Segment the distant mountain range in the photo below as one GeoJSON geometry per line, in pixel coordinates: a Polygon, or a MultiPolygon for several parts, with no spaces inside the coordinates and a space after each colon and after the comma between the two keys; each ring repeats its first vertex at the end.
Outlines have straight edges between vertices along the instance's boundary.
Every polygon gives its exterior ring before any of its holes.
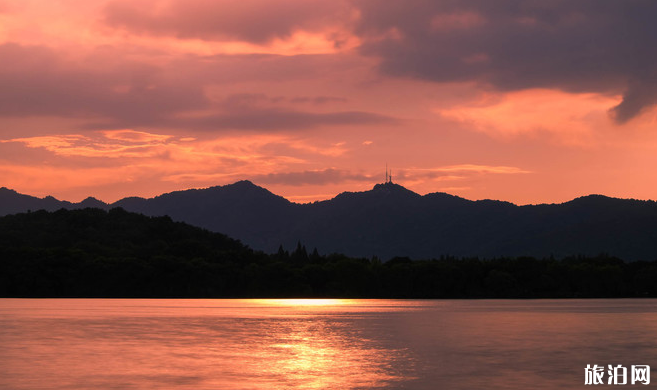
{"type": "Polygon", "coordinates": [[[581,254],[591,256],[603,253],[629,260],[657,260],[657,202],[611,198],[599,195],[590,195],[560,204],[518,206],[507,202],[488,200],[472,201],[443,193],[433,193],[422,196],[394,183],[377,184],[369,191],[343,193],[330,200],[305,204],[293,203],[245,180],[229,185],[167,193],[150,199],[131,197],[109,204],[90,197],[79,203],[60,201],[52,197],[37,198],[0,187],[0,215],[43,209],[51,211],[59,209],[94,208],[109,209],[117,207],[151,216],[163,215],[236,238],[255,249],[271,252],[277,251],[280,245],[291,251],[300,242],[310,250],[317,248],[322,254],[335,252],[355,256],[377,256],[385,260],[395,256],[407,256],[413,258],[437,258],[442,255],[491,257],[506,256],[562,257],[581,254]]]}

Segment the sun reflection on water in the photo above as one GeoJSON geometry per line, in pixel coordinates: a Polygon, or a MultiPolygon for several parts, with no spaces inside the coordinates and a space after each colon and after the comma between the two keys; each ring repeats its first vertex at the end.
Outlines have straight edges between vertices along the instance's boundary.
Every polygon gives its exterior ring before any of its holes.
{"type": "Polygon", "coordinates": [[[313,389],[337,389],[382,388],[402,379],[401,371],[391,367],[407,367],[411,362],[406,350],[392,348],[376,340],[370,330],[354,326],[354,319],[373,309],[360,301],[348,299],[264,299],[262,300],[249,300],[251,304],[276,310],[276,318],[270,318],[257,341],[258,345],[250,345],[251,357],[247,359],[257,363],[253,365],[246,364],[254,369],[253,377],[268,378],[256,388],[267,388],[267,382],[273,379],[273,383],[285,384],[286,388],[313,389]],[[344,310],[353,306],[353,310],[344,310]]]}
{"type": "Polygon", "coordinates": [[[263,305],[280,306],[285,306],[302,307],[306,306],[310,307],[317,306],[341,306],[350,304],[354,304],[355,300],[351,299],[253,299],[252,302],[263,305]]]}
{"type": "Polygon", "coordinates": [[[346,323],[337,323],[333,321],[322,321],[295,320],[273,327],[272,342],[266,349],[271,359],[267,368],[268,374],[295,388],[314,389],[334,389],[373,388],[382,386],[398,378],[388,369],[393,361],[403,357],[401,352],[383,348],[373,343],[346,323]]]}

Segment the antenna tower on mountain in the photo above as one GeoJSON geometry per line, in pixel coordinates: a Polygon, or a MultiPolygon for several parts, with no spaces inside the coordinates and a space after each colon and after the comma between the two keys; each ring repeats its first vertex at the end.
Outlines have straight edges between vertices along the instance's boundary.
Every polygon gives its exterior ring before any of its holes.
{"type": "Polygon", "coordinates": [[[385,183],[392,183],[392,171],[388,169],[387,162],[386,165],[386,174],[385,183]]]}

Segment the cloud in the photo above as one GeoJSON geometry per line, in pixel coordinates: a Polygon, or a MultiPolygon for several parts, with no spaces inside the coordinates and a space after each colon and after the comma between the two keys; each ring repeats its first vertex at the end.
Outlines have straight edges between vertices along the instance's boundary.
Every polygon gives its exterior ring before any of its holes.
{"type": "MultiPolygon", "coordinates": [[[[364,182],[371,183],[379,179],[378,174],[355,173],[348,170],[332,168],[327,169],[263,174],[248,177],[255,182],[267,185],[274,184],[278,185],[293,186],[339,184],[347,182],[364,182]]],[[[448,181],[463,180],[473,175],[480,174],[516,174],[529,173],[531,172],[517,167],[507,166],[495,166],[471,164],[454,165],[430,168],[419,168],[401,169],[395,180],[410,184],[423,182],[427,180],[438,181],[448,181]]]]}
{"type": "Polygon", "coordinates": [[[381,71],[389,75],[441,82],[473,82],[503,91],[511,91],[536,88],[557,89],[569,92],[591,92],[605,94],[623,94],[623,101],[611,110],[617,122],[623,124],[657,102],[657,22],[657,2],[650,0],[621,1],[613,0],[543,1],[503,0],[492,2],[488,0],[442,1],[425,0],[399,1],[356,0],[352,3],[359,9],[361,16],[355,31],[363,38],[361,53],[379,58],[381,71]]]}
{"type": "Polygon", "coordinates": [[[297,203],[309,203],[311,202],[331,199],[337,194],[331,193],[321,193],[319,194],[316,193],[308,195],[286,196],[289,201],[297,203]]]}
{"type": "Polygon", "coordinates": [[[595,141],[594,135],[608,128],[608,108],[621,100],[621,96],[608,96],[591,93],[567,93],[559,91],[542,89],[528,89],[526,90],[499,94],[485,94],[480,100],[468,105],[463,104],[458,106],[437,108],[436,112],[443,117],[495,137],[507,138],[522,135],[535,135],[538,131],[548,135],[558,142],[566,145],[591,146],[595,141]]]}
{"type": "Polygon", "coordinates": [[[312,97],[308,96],[300,96],[289,99],[290,102],[295,103],[311,103],[317,105],[327,104],[332,103],[345,103],[349,100],[341,97],[329,96],[316,96],[312,97]]]}
{"type": "MultiPolygon", "coordinates": [[[[0,116],[61,116],[87,118],[86,130],[148,127],[201,130],[296,130],[327,126],[333,126],[396,123],[395,119],[385,115],[355,110],[314,112],[296,109],[298,96],[286,97],[270,97],[265,94],[231,94],[223,99],[209,99],[206,90],[208,86],[221,82],[215,74],[231,73],[229,69],[214,66],[227,57],[219,56],[209,58],[189,57],[182,63],[164,63],[157,65],[129,60],[106,64],[108,53],[77,62],[67,61],[64,55],[46,47],[5,44],[0,46],[0,86],[0,116]]],[[[258,66],[270,64],[283,56],[238,56],[232,59],[231,66],[238,69],[241,63],[264,62],[258,66]]],[[[307,99],[319,104],[343,100],[337,97],[315,96],[307,99]]],[[[299,60],[303,63],[307,58],[300,55],[299,60]]],[[[302,69],[309,64],[301,64],[302,69]]]]}
{"type": "Polygon", "coordinates": [[[270,174],[251,176],[251,178],[254,182],[266,184],[279,184],[289,186],[320,185],[333,184],[338,184],[350,181],[365,182],[372,182],[374,178],[370,175],[350,172],[350,171],[332,168],[320,170],[308,170],[297,172],[269,173],[270,174]]]}
{"type": "Polygon", "coordinates": [[[507,166],[495,166],[472,164],[460,164],[426,169],[427,171],[434,172],[466,172],[483,173],[506,174],[531,173],[532,172],[517,167],[507,166]]]}
{"type": "Polygon", "coordinates": [[[383,115],[359,111],[347,111],[323,113],[310,112],[282,109],[262,109],[254,108],[237,113],[229,113],[205,116],[198,118],[169,121],[169,125],[177,127],[191,125],[196,129],[217,130],[227,129],[248,130],[299,130],[310,129],[322,126],[369,125],[398,123],[396,119],[383,115]]]}
{"type": "Polygon", "coordinates": [[[137,5],[133,1],[119,0],[109,2],[104,11],[104,21],[108,26],[125,29],[135,33],[173,36],[185,39],[192,38],[208,40],[238,40],[261,44],[276,38],[289,38],[296,30],[320,31],[337,23],[343,23],[351,18],[350,9],[344,1],[302,0],[226,0],[222,1],[200,0],[188,0],[150,1],[148,6],[141,2],[137,5]]]}
{"type": "Polygon", "coordinates": [[[75,134],[40,136],[10,139],[0,141],[0,143],[21,143],[30,148],[42,148],[58,156],[68,157],[105,158],[137,158],[142,159],[165,156],[172,148],[178,147],[174,142],[167,142],[173,137],[166,135],[152,134],[125,129],[121,130],[99,132],[91,136],[75,134]]]}
{"type": "Polygon", "coordinates": [[[657,67],[652,73],[643,77],[636,77],[630,80],[629,85],[621,103],[614,107],[611,111],[613,117],[619,123],[624,123],[637,116],[647,108],[657,103],[657,67]]]}
{"type": "Polygon", "coordinates": [[[248,137],[223,137],[219,139],[198,141],[191,140],[187,137],[179,138],[168,135],[158,134],[136,131],[127,129],[90,132],[86,135],[72,134],[39,136],[9,139],[0,141],[0,144],[21,143],[28,148],[41,148],[61,157],[110,158],[120,160],[127,164],[134,163],[135,160],[148,161],[155,159],[160,161],[165,160],[176,162],[182,165],[194,165],[210,160],[214,162],[221,161],[244,162],[264,160],[268,158],[277,160],[278,156],[269,154],[264,150],[268,145],[287,143],[287,138],[270,136],[248,137]],[[129,157],[133,160],[124,160],[129,157]]]}
{"type": "Polygon", "coordinates": [[[298,129],[306,129],[329,125],[338,126],[344,125],[393,124],[400,122],[395,118],[381,114],[359,111],[315,112],[300,111],[276,104],[286,102],[296,103],[297,96],[290,99],[283,97],[269,97],[264,94],[234,94],[226,97],[219,105],[224,112],[199,119],[199,124],[213,128],[250,129],[264,129],[268,130],[283,129],[293,130],[298,129]]]}
{"type": "Polygon", "coordinates": [[[221,101],[221,106],[225,109],[239,111],[253,107],[290,105],[294,106],[300,103],[309,103],[315,105],[324,105],[332,103],[343,103],[348,102],[346,98],[331,96],[293,96],[289,97],[285,96],[270,96],[264,93],[235,93],[224,97],[221,101]]]}
{"type": "MultiPolygon", "coordinates": [[[[167,141],[173,137],[169,135],[155,134],[127,129],[122,129],[118,130],[110,130],[101,132],[104,136],[106,138],[111,140],[122,141],[129,143],[161,143],[167,141]]],[[[194,140],[193,138],[190,140],[194,140]]]]}
{"type": "Polygon", "coordinates": [[[426,180],[439,181],[449,181],[466,179],[474,175],[495,174],[522,174],[531,173],[531,171],[512,166],[503,166],[472,164],[460,164],[456,165],[452,165],[428,168],[415,168],[401,169],[396,178],[398,180],[413,182],[422,182],[426,180]]]}
{"type": "Polygon", "coordinates": [[[141,62],[127,61],[123,63],[106,65],[92,59],[78,63],[67,61],[63,55],[43,46],[29,46],[7,43],[0,46],[0,86],[0,116],[59,116],[104,117],[134,126],[161,120],[172,113],[207,107],[209,102],[200,83],[188,83],[182,76],[166,71],[160,67],[141,62]]]}
{"type": "Polygon", "coordinates": [[[338,183],[346,181],[370,181],[371,176],[335,169],[294,171],[293,168],[308,164],[304,157],[342,155],[346,150],[342,142],[321,147],[315,142],[311,144],[304,140],[278,135],[246,135],[199,140],[127,129],[90,132],[85,135],[71,134],[40,136],[9,139],[0,141],[0,146],[23,144],[22,150],[37,149],[51,153],[46,159],[64,171],[84,166],[88,168],[105,168],[113,166],[124,170],[130,167],[133,174],[143,169],[142,176],[148,174],[163,181],[181,183],[209,183],[237,181],[247,178],[267,184],[282,184],[292,186],[338,183]],[[280,170],[288,173],[275,173],[280,170]]]}
{"type": "MultiPolygon", "coordinates": [[[[112,186],[123,183],[128,183],[139,177],[143,177],[145,172],[138,167],[123,166],[101,167],[92,167],[82,166],[65,168],[54,166],[34,166],[10,165],[2,164],[0,168],[0,175],[6,183],[11,183],[11,187],[30,194],[39,196],[54,195],[50,190],[67,191],[72,189],[81,188],[97,190],[97,188],[105,185],[112,186]]],[[[88,191],[84,197],[89,196],[88,191]]]]}

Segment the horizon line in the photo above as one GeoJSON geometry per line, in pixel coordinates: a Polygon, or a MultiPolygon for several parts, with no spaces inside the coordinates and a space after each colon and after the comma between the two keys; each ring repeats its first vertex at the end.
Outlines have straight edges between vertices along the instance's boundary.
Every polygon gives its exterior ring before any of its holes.
{"type": "Polygon", "coordinates": [[[555,202],[549,203],[545,202],[541,203],[530,203],[520,204],[505,200],[488,198],[475,199],[471,199],[441,191],[433,192],[429,192],[421,194],[410,189],[398,183],[389,182],[377,183],[369,190],[351,191],[343,191],[324,199],[316,200],[305,202],[295,202],[289,198],[309,197],[314,195],[290,196],[286,197],[273,192],[266,187],[255,183],[251,180],[247,179],[242,179],[231,183],[225,184],[220,184],[204,187],[196,187],[170,191],[161,193],[150,197],[146,197],[135,195],[128,195],[120,198],[113,202],[107,202],[91,195],[87,196],[81,200],[77,201],[72,201],[64,199],[60,199],[52,195],[39,196],[20,192],[14,189],[1,185],[0,190],[4,190],[11,191],[19,195],[27,196],[43,200],[50,198],[60,202],[66,202],[72,204],[78,204],[88,200],[94,200],[110,206],[122,200],[130,198],[138,198],[147,200],[152,199],[169,194],[188,191],[200,191],[214,188],[231,186],[241,182],[247,182],[257,187],[264,189],[274,195],[296,204],[309,204],[328,201],[332,200],[342,194],[349,193],[362,193],[372,191],[378,186],[392,185],[401,187],[409,191],[422,197],[433,194],[444,194],[469,201],[473,202],[486,201],[491,201],[509,203],[519,207],[526,206],[555,205],[567,203],[582,198],[597,196],[613,199],[626,200],[631,200],[647,202],[655,202],[655,199],[650,199],[626,198],[594,193],[577,196],[571,199],[560,202],[555,202]]]}

